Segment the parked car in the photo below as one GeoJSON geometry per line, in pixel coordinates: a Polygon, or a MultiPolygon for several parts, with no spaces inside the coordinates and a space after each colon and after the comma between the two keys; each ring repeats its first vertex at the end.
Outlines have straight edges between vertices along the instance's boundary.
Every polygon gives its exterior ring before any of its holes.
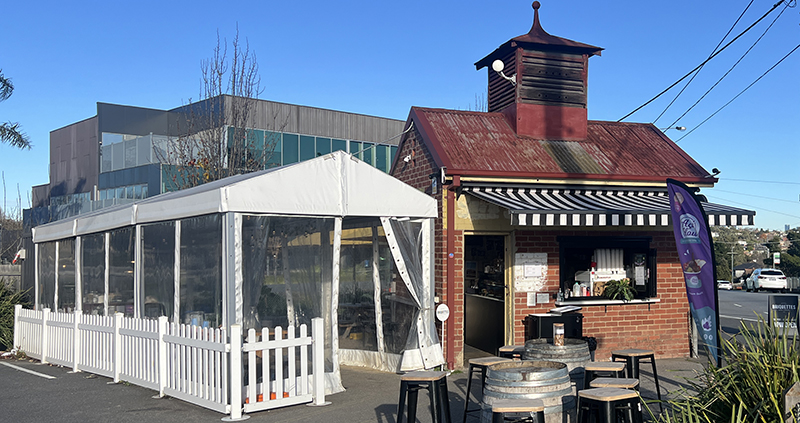
{"type": "Polygon", "coordinates": [[[718,280],[717,283],[717,288],[719,289],[730,290],[734,287],[733,286],[730,281],[724,280],[718,280]]]}
{"type": "Polygon", "coordinates": [[[781,270],[770,268],[763,268],[759,269],[755,269],[751,275],[746,279],[746,289],[748,292],[765,290],[765,289],[777,291],[785,292],[787,288],[787,278],[781,270]]]}

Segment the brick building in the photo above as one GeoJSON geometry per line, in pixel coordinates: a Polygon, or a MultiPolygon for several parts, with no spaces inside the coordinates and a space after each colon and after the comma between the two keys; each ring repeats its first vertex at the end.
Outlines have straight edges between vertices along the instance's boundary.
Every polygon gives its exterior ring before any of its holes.
{"type": "MultiPolygon", "coordinates": [[[[522,344],[525,340],[525,317],[546,312],[557,306],[573,305],[582,308],[582,335],[597,338],[596,360],[609,360],[611,350],[636,347],[654,349],[659,357],[680,357],[689,355],[689,312],[684,279],[674,241],[665,180],[672,177],[698,189],[712,187],[717,180],[652,124],[588,121],[586,105],[589,57],[600,54],[601,48],[550,35],[541,28],[538,13],[538,2],[534,2],[534,21],[529,33],[513,38],[476,63],[477,70],[488,67],[488,113],[412,107],[391,174],[438,199],[440,216],[436,224],[436,294],[439,302],[450,306],[450,318],[440,326],[446,359],[450,368],[463,366],[465,351],[472,347],[492,353],[503,344],[522,344]],[[634,300],[610,300],[602,296],[605,282],[628,277],[635,289],[634,300]]],[[[710,225],[752,225],[754,212],[712,203],[704,203],[710,225]]]]}

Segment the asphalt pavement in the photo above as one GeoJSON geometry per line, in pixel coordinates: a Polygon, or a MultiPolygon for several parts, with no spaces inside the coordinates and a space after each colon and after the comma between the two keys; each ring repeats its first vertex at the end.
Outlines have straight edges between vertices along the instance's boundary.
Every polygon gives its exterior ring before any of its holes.
{"type": "MultiPolygon", "coordinates": [[[[224,415],[172,398],[153,399],[155,391],[124,383],[114,384],[110,379],[86,373],[71,373],[69,368],[41,364],[31,360],[0,360],[0,420],[11,422],[31,422],[54,421],[67,423],[88,422],[140,423],[145,422],[218,422],[224,415]]],[[[250,414],[249,422],[361,422],[396,423],[400,381],[400,375],[353,367],[342,367],[342,378],[346,391],[325,397],[330,405],[319,407],[301,405],[250,414]]],[[[657,359],[657,369],[663,396],[675,398],[688,379],[694,378],[703,366],[700,359],[657,359]]],[[[456,371],[448,376],[449,399],[453,423],[462,421],[467,380],[466,372],[456,371]]],[[[641,390],[644,398],[656,398],[655,387],[649,366],[644,365],[641,371],[641,390]]],[[[427,397],[420,395],[417,417],[421,423],[431,422],[427,397]]],[[[479,413],[469,413],[467,423],[479,422],[479,413]]],[[[478,383],[473,383],[472,394],[479,394],[478,383]]]]}

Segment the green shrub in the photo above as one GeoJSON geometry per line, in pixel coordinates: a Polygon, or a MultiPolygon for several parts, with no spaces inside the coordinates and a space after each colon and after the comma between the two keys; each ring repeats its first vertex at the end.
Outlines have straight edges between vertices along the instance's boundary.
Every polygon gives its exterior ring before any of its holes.
{"type": "Polygon", "coordinates": [[[800,340],[796,335],[787,336],[785,331],[776,330],[760,317],[756,325],[748,325],[742,322],[739,337],[723,338],[723,349],[727,363],[720,368],[711,362],[695,380],[688,380],[689,388],[682,391],[678,398],[664,402],[666,412],[660,416],[650,415],[656,421],[665,423],[726,422],[784,422],[783,415],[784,393],[795,383],[799,381],[798,368],[800,361],[800,340]]]}
{"type": "Polygon", "coordinates": [[[607,298],[614,300],[619,299],[625,301],[629,301],[633,299],[635,294],[635,291],[631,285],[629,277],[618,280],[610,280],[605,283],[604,288],[603,295],[607,298]]]}
{"type": "Polygon", "coordinates": [[[13,348],[14,314],[14,307],[18,304],[24,304],[24,292],[15,293],[9,288],[8,288],[4,279],[0,279],[0,351],[9,350],[13,348]]]}

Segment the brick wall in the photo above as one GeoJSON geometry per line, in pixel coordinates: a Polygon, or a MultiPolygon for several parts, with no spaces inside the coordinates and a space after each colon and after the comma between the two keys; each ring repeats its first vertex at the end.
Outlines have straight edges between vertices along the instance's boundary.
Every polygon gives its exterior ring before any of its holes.
{"type": "MultiPolygon", "coordinates": [[[[584,306],[580,312],[584,315],[583,324],[583,335],[597,338],[598,347],[595,353],[596,360],[609,360],[612,350],[630,348],[653,349],[659,357],[683,357],[689,355],[688,303],[681,269],[672,234],[668,232],[603,232],[602,236],[652,236],[651,247],[657,249],[657,278],[659,303],[634,305],[584,306]]],[[[598,234],[589,232],[548,230],[544,231],[516,231],[516,253],[548,253],[548,271],[545,289],[554,298],[559,288],[559,262],[557,236],[590,236],[598,234]]],[[[530,313],[545,313],[553,307],[553,303],[528,307],[525,293],[516,293],[514,298],[515,306],[515,319],[514,325],[515,343],[524,344],[524,327],[522,320],[530,313]]]]}

